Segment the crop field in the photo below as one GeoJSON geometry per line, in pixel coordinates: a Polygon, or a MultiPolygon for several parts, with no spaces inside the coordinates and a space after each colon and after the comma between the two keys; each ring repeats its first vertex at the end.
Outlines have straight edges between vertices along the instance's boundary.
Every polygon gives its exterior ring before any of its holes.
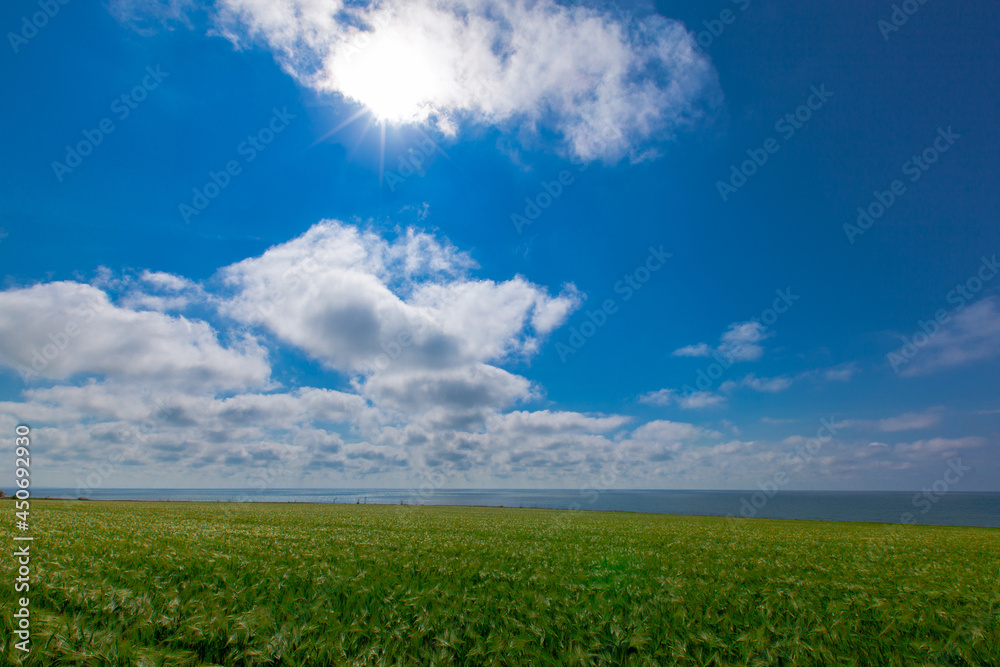
{"type": "MultiPolygon", "coordinates": [[[[4,558],[2,664],[39,665],[1000,665],[1000,531],[993,529],[779,521],[519,509],[333,505],[35,501],[31,504],[34,535],[30,599],[32,648],[26,659],[12,645],[15,570],[11,558],[4,558]]],[[[11,520],[3,522],[6,544],[12,544],[11,520]]]]}

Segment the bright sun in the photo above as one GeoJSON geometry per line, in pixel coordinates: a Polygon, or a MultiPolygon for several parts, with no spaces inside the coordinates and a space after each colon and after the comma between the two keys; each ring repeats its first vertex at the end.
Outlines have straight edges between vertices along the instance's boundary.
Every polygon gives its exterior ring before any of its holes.
{"type": "Polygon", "coordinates": [[[376,36],[357,53],[343,64],[338,75],[342,92],[367,107],[380,121],[400,123],[418,122],[426,119],[431,111],[429,100],[434,100],[442,84],[441,72],[436,72],[428,55],[430,45],[415,43],[390,32],[382,32],[376,36]]]}

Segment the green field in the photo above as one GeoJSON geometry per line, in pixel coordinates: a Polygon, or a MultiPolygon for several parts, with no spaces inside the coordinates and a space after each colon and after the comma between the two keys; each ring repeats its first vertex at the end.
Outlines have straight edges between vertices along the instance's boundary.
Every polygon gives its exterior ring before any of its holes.
{"type": "MultiPolygon", "coordinates": [[[[2,661],[7,664],[84,665],[1000,665],[1000,530],[990,529],[754,520],[517,509],[333,505],[33,501],[32,653],[22,663],[11,643],[14,571],[10,558],[4,559],[2,661]]],[[[3,501],[5,540],[12,545],[13,503],[3,501]]]]}

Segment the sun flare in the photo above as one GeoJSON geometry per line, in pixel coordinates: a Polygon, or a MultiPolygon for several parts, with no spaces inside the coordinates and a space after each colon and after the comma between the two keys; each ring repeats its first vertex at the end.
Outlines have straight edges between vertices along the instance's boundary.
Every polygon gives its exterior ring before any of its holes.
{"type": "Polygon", "coordinates": [[[410,123],[424,121],[434,111],[429,101],[437,98],[442,88],[441,69],[434,67],[430,55],[431,46],[390,32],[378,34],[353,57],[346,61],[338,74],[341,89],[344,94],[367,107],[379,120],[394,123],[410,123]]]}

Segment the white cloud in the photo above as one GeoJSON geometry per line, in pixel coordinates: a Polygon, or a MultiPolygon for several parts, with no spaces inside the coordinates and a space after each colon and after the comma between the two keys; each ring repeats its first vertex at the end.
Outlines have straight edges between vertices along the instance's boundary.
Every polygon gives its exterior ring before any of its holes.
{"type": "Polygon", "coordinates": [[[751,373],[738,382],[728,381],[719,387],[723,391],[730,391],[739,386],[746,387],[759,392],[770,393],[775,393],[783,391],[789,388],[794,381],[794,378],[786,377],[782,376],[770,378],[759,378],[755,374],[751,373]]]}
{"type": "Polygon", "coordinates": [[[694,392],[679,399],[679,406],[686,409],[697,409],[720,406],[725,404],[725,398],[713,392],[706,391],[704,392],[694,392]]]}
{"type": "Polygon", "coordinates": [[[500,472],[558,462],[592,468],[611,446],[603,434],[621,427],[629,418],[564,412],[504,412],[516,404],[538,397],[540,390],[526,378],[497,366],[506,360],[520,361],[536,353],[542,340],[568,317],[582,298],[571,284],[555,297],[519,276],[501,282],[471,278],[472,259],[429,234],[407,229],[388,238],[339,223],[325,221],[298,238],[222,270],[204,285],[163,272],[117,275],[101,269],[95,280],[119,298],[91,284],[59,282],[0,292],[0,363],[14,369],[38,356],[37,375],[54,386],[26,386],[21,401],[0,402],[0,423],[28,420],[50,440],[45,468],[64,482],[89,466],[106,463],[114,469],[118,486],[141,484],[166,463],[178,472],[170,482],[220,484],[236,475],[234,486],[247,486],[244,476],[273,465],[290,486],[327,471],[345,478],[371,476],[391,484],[431,461],[449,461],[472,469],[474,463],[500,472]],[[271,381],[266,346],[281,349],[288,344],[347,376],[349,391],[301,386],[285,390],[271,381]],[[216,324],[147,310],[150,298],[177,298],[220,313],[216,324]]]}
{"type": "Polygon", "coordinates": [[[338,222],[328,221],[316,225],[296,239],[272,248],[259,257],[248,259],[223,269],[219,275],[235,294],[222,306],[225,312],[248,325],[260,324],[282,340],[297,347],[334,369],[351,375],[465,367],[535,353],[542,338],[559,326],[580,303],[580,296],[571,284],[555,297],[520,277],[502,282],[468,279],[465,272],[475,264],[468,256],[426,234],[411,231],[395,241],[338,222]]]}
{"type": "Polygon", "coordinates": [[[705,343],[697,343],[699,344],[686,346],[678,349],[673,352],[674,356],[689,357],[709,357],[715,350],[705,343]]]}
{"type": "Polygon", "coordinates": [[[649,142],[671,138],[677,130],[698,123],[720,99],[715,71],[682,24],[656,15],[640,17],[583,6],[565,6],[549,0],[484,3],[473,0],[390,0],[365,6],[334,0],[223,0],[216,21],[235,44],[257,39],[268,45],[283,68],[302,84],[321,92],[339,94],[373,110],[379,117],[402,122],[432,123],[450,134],[465,120],[519,130],[520,136],[541,136],[540,129],[557,132],[572,154],[585,160],[649,157],[649,142]]]}
{"type": "Polygon", "coordinates": [[[672,404],[676,398],[676,392],[671,389],[662,389],[641,395],[638,399],[640,403],[659,406],[666,406],[672,404]]]}
{"type": "Polygon", "coordinates": [[[761,358],[764,350],[760,343],[772,335],[765,326],[758,322],[752,321],[732,323],[720,338],[720,343],[717,347],[713,347],[704,342],[679,348],[673,352],[674,356],[693,357],[709,357],[717,354],[731,361],[755,361],[761,358]]]}
{"type": "Polygon", "coordinates": [[[453,428],[461,426],[469,427],[479,423],[489,411],[506,408],[517,402],[528,400],[534,396],[531,383],[527,379],[490,365],[478,364],[452,369],[441,370],[421,369],[417,370],[374,374],[361,385],[362,392],[381,408],[424,419],[435,418],[441,423],[453,428]]]}
{"type": "Polygon", "coordinates": [[[721,406],[725,403],[725,397],[713,392],[707,391],[686,393],[682,394],[672,389],[662,389],[657,391],[647,393],[639,397],[639,402],[651,405],[664,406],[675,404],[684,409],[698,409],[721,406]]]}
{"type": "Polygon", "coordinates": [[[171,28],[176,24],[191,25],[187,15],[196,7],[195,0],[109,0],[108,8],[112,15],[119,21],[142,34],[151,34],[162,27],[171,28]]]}
{"type": "Polygon", "coordinates": [[[95,376],[116,379],[128,379],[198,390],[239,390],[269,384],[270,370],[265,350],[250,337],[238,337],[227,347],[222,345],[214,329],[204,321],[169,316],[155,312],[142,312],[115,306],[104,291],[90,285],[65,281],[0,292],[0,362],[18,371],[23,377],[62,380],[95,376]]]}
{"type": "Polygon", "coordinates": [[[974,362],[992,359],[1000,356],[1000,297],[993,296],[982,299],[959,312],[922,346],[917,348],[916,354],[908,364],[902,367],[901,376],[918,376],[944,369],[968,365],[974,362]]]}
{"type": "Polygon", "coordinates": [[[859,371],[857,364],[852,362],[827,369],[822,372],[822,376],[825,380],[833,382],[846,382],[851,380],[859,371]]]}
{"type": "Polygon", "coordinates": [[[937,411],[932,412],[916,413],[906,413],[890,418],[879,420],[876,425],[879,431],[886,432],[893,432],[924,429],[938,424],[941,420],[941,414],[937,411]]]}
{"type": "Polygon", "coordinates": [[[738,361],[752,361],[757,360],[763,355],[763,348],[758,344],[772,335],[765,326],[756,321],[731,324],[729,328],[721,337],[721,343],[718,350],[723,356],[732,358],[738,361]]]}
{"type": "Polygon", "coordinates": [[[681,458],[694,456],[688,448],[700,449],[704,446],[699,444],[704,441],[713,441],[722,435],[717,432],[699,427],[692,424],[662,420],[654,420],[636,428],[622,444],[623,449],[633,461],[661,466],[661,471],[666,470],[662,466],[675,470],[677,463],[681,458]]]}
{"type": "Polygon", "coordinates": [[[698,438],[713,438],[722,437],[719,433],[696,426],[692,424],[662,420],[654,420],[639,427],[632,432],[630,439],[637,441],[652,441],[674,443],[684,442],[698,438]]]}
{"type": "Polygon", "coordinates": [[[156,272],[145,270],[140,274],[140,280],[153,286],[172,292],[180,292],[189,289],[197,289],[196,284],[186,278],[165,272],[156,272]]]}
{"type": "Polygon", "coordinates": [[[127,275],[116,279],[105,276],[104,280],[108,287],[123,292],[118,305],[127,308],[137,310],[151,310],[164,313],[169,312],[181,312],[192,306],[210,302],[211,298],[200,285],[186,278],[168,273],[145,270],[136,277],[127,275]]]}
{"type": "MultiPolygon", "coordinates": [[[[270,486],[419,485],[421,476],[434,475],[434,487],[507,486],[748,487],[772,474],[787,449],[809,443],[797,435],[780,443],[731,440],[701,425],[661,420],[632,425],[629,416],[531,408],[544,389],[503,365],[530,359],[544,339],[579,305],[580,295],[568,285],[558,297],[518,276],[505,280],[476,279],[472,258],[432,235],[409,229],[387,237],[340,223],[323,222],[300,237],[224,269],[204,284],[153,270],[119,277],[101,270],[96,280],[107,289],[76,282],[56,282],[0,292],[0,362],[12,369],[49,344],[53,353],[16,401],[0,402],[0,431],[26,420],[45,447],[39,454],[40,484],[72,486],[92,477],[105,487],[150,485],[248,487],[265,478],[270,486]],[[339,373],[335,388],[304,386],[296,381],[297,365],[281,368],[282,387],[272,380],[269,360],[283,358],[291,346],[339,373]],[[211,316],[212,322],[145,310],[144,296],[182,296],[211,316]]],[[[985,445],[984,437],[936,438],[930,433],[920,441],[881,446],[833,441],[823,445],[821,455],[803,465],[797,486],[906,469],[933,474],[942,457],[985,445]]],[[[680,393],[665,389],[639,397],[645,403],[693,409],[724,404],[724,395],[711,392],[680,393]]],[[[869,429],[891,432],[935,426],[939,410],[865,423],[869,429]]],[[[788,378],[759,378],[751,373],[738,383],[760,391],[781,389],[788,378]]],[[[760,333],[737,327],[726,342],[754,341],[760,333]]]]}
{"type": "Polygon", "coordinates": [[[531,412],[525,411],[517,411],[495,416],[489,421],[489,431],[495,433],[504,432],[512,435],[525,436],[551,435],[557,433],[606,433],[619,428],[628,422],[629,418],[619,415],[587,415],[575,412],[540,410],[531,412]]]}
{"type": "Polygon", "coordinates": [[[987,440],[979,435],[960,438],[934,438],[907,443],[896,444],[893,448],[895,452],[905,458],[938,460],[956,455],[963,450],[977,448],[986,444],[987,440]]]}

